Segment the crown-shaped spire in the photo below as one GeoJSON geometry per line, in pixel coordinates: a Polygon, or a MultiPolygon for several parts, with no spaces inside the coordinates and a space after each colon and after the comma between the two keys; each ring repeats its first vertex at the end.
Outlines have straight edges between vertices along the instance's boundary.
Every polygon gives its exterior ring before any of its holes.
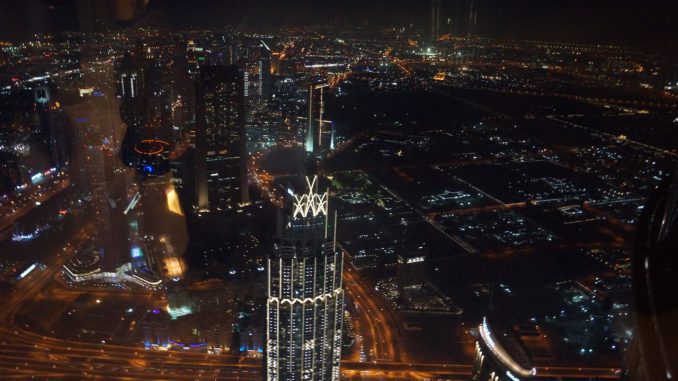
{"type": "Polygon", "coordinates": [[[328,211],[328,192],[321,194],[317,194],[318,180],[317,176],[313,176],[312,180],[308,177],[306,177],[306,181],[308,188],[308,193],[301,195],[293,195],[295,201],[293,205],[293,218],[297,218],[298,216],[307,217],[311,213],[313,217],[314,217],[320,214],[327,215],[328,211]]]}

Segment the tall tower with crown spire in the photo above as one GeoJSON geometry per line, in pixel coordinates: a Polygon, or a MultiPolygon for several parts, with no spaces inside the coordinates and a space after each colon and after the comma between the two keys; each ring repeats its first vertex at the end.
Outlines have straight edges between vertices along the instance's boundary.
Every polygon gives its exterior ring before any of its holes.
{"type": "Polygon", "coordinates": [[[278,230],[274,251],[268,261],[268,270],[266,360],[266,380],[271,381],[283,380],[288,381],[338,381],[340,377],[340,365],[344,295],[342,284],[343,254],[336,248],[336,213],[331,223],[328,208],[329,190],[318,194],[318,177],[306,178],[307,193],[300,195],[290,191],[292,198],[292,209],[279,213],[278,230]]]}

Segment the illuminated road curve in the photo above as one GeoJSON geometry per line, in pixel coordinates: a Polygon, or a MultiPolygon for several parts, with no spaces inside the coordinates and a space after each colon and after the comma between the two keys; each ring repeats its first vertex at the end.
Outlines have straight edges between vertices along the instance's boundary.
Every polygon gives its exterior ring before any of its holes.
{"type": "Polygon", "coordinates": [[[371,355],[367,360],[372,360],[393,361],[397,362],[401,361],[401,355],[400,340],[397,331],[396,324],[386,311],[388,307],[380,306],[379,300],[372,296],[369,288],[364,286],[352,270],[344,271],[344,283],[346,290],[351,302],[356,303],[359,307],[356,312],[356,317],[360,322],[360,326],[364,328],[360,333],[367,339],[366,342],[370,345],[371,355]]]}

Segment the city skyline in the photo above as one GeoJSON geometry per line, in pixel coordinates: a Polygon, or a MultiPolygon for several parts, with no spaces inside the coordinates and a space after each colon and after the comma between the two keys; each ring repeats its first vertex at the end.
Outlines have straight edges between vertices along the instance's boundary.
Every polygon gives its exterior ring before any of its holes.
{"type": "Polygon", "coordinates": [[[555,2],[479,0],[375,1],[262,1],[31,0],[14,8],[0,7],[0,378],[321,381],[463,381],[570,380],[669,381],[678,366],[674,322],[678,312],[675,251],[678,234],[678,58],[672,50],[675,6],[664,2],[555,2]]]}

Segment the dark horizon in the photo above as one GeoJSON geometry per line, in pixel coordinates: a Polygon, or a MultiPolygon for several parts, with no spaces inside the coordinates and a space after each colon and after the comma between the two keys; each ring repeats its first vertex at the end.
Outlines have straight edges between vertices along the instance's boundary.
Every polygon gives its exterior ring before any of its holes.
{"type": "MultiPolygon", "coordinates": [[[[678,42],[678,25],[675,21],[678,6],[675,2],[659,0],[644,2],[628,0],[617,1],[605,0],[595,2],[575,0],[566,3],[529,0],[518,0],[508,3],[497,0],[475,0],[478,11],[478,35],[494,38],[539,39],[556,41],[605,44],[610,43],[650,49],[667,50],[678,42]]],[[[428,27],[429,5],[427,1],[413,3],[405,0],[383,1],[350,0],[338,2],[295,0],[285,2],[244,0],[229,1],[201,0],[188,2],[175,0],[155,1],[150,0],[145,13],[135,21],[120,22],[120,26],[141,25],[171,28],[202,28],[228,24],[240,29],[262,30],[285,26],[301,26],[334,23],[360,25],[377,28],[394,26],[419,28],[425,31],[428,27]]],[[[77,30],[77,2],[58,0],[31,0],[21,3],[4,3],[0,5],[0,38],[28,38],[32,33],[44,32],[57,33],[62,31],[77,30]]],[[[461,34],[466,27],[469,0],[442,1],[441,24],[447,24],[448,17],[453,25],[449,29],[461,34]]]]}

